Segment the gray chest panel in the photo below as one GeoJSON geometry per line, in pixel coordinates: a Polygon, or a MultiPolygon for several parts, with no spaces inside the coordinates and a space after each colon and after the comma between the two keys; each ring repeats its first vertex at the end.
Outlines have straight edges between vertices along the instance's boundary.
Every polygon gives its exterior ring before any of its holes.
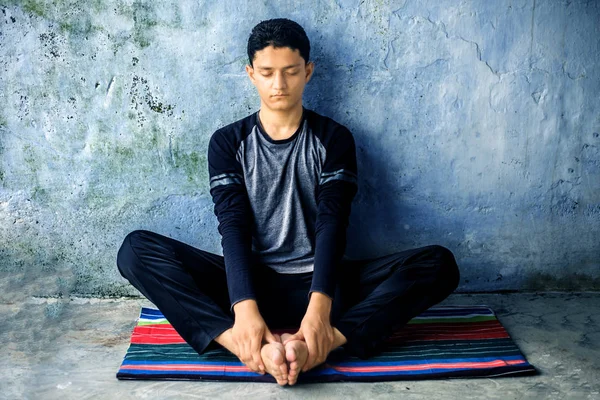
{"type": "Polygon", "coordinates": [[[312,271],[313,267],[315,240],[314,236],[317,208],[315,195],[326,153],[324,146],[304,121],[300,130],[292,140],[279,143],[269,141],[256,125],[241,144],[235,156],[243,169],[245,183],[254,219],[252,249],[261,262],[281,273],[296,273],[312,271]]]}

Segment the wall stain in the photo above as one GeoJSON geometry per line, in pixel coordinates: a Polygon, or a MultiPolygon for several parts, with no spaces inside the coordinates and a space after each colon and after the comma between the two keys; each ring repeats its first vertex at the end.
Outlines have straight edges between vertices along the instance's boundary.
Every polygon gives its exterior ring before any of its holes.
{"type": "Polygon", "coordinates": [[[153,37],[152,28],[158,24],[155,11],[151,6],[144,2],[140,1],[135,1],[133,4],[133,13],[134,27],[133,38],[135,43],[141,48],[145,48],[149,46],[153,37]]]}
{"type": "Polygon", "coordinates": [[[188,182],[203,182],[208,179],[205,172],[207,160],[206,155],[200,154],[194,151],[187,153],[183,153],[176,149],[173,152],[173,156],[175,160],[175,164],[176,168],[183,169],[186,174],[188,182]]]}
{"type": "MultiPolygon", "coordinates": [[[[243,75],[245,61],[243,28],[224,32],[224,28],[261,17],[253,11],[203,2],[182,9],[178,4],[163,6],[141,0],[88,1],[60,0],[6,0],[0,38],[6,48],[5,119],[0,115],[0,144],[7,146],[0,156],[0,184],[5,186],[11,208],[3,216],[22,220],[7,228],[5,238],[18,262],[0,252],[0,268],[29,269],[43,275],[62,265],[77,273],[76,290],[81,294],[109,296],[134,293],[129,285],[115,279],[111,250],[116,232],[140,223],[161,229],[177,222],[179,210],[172,210],[174,218],[150,222],[143,202],[162,201],[165,191],[195,197],[209,196],[205,146],[210,131],[257,106],[255,94],[243,75]],[[190,35],[199,38],[200,52],[178,60],[179,50],[166,47],[179,36],[188,41],[190,35]],[[118,76],[111,102],[106,108],[98,107],[111,76],[118,76]],[[214,61],[218,52],[232,62],[226,69],[214,61]],[[50,144],[57,147],[62,160],[52,159],[50,144]],[[31,39],[15,45],[9,35],[31,39]],[[62,235],[68,239],[48,244],[47,240],[62,235]],[[93,253],[88,249],[95,244],[103,249],[93,253]],[[29,242],[36,250],[17,245],[29,242]],[[232,34],[232,40],[224,40],[222,34],[232,34]]],[[[357,0],[353,9],[346,3],[325,2],[319,10],[296,13],[308,23],[318,67],[313,85],[315,110],[347,124],[355,133],[363,167],[368,157],[378,158],[371,169],[362,167],[364,184],[379,188],[383,199],[362,194],[362,217],[386,223],[390,232],[376,228],[361,233],[377,251],[440,240],[455,245],[464,230],[478,232],[483,224],[493,232],[507,228],[516,234],[496,239],[504,250],[516,243],[530,243],[510,255],[494,253],[474,239],[461,243],[460,251],[484,265],[503,257],[528,266],[516,277],[486,269],[481,280],[464,281],[471,288],[492,281],[523,290],[529,272],[538,269],[549,273],[544,277],[532,276],[526,285],[537,290],[581,290],[599,285],[588,276],[559,276],[595,261],[590,250],[596,249],[600,204],[594,196],[599,169],[600,119],[592,92],[597,82],[587,76],[590,91],[578,92],[561,72],[543,71],[543,67],[563,60],[549,55],[536,61],[536,68],[515,71],[528,82],[514,82],[523,98],[501,91],[519,111],[519,115],[496,115],[488,104],[489,76],[463,62],[463,49],[452,40],[438,41],[453,34],[444,24],[448,16],[414,2],[399,1],[407,10],[395,9],[388,0],[357,0]],[[566,138],[555,160],[556,172],[550,179],[547,161],[555,147],[547,145],[557,131],[566,138]],[[515,133],[502,147],[488,150],[512,126],[515,133]],[[523,132],[534,132],[524,158],[520,158],[523,132]],[[396,227],[377,206],[403,216],[396,227]],[[393,69],[407,66],[401,71],[388,71],[381,65],[388,50],[393,69]],[[550,232],[561,215],[562,232],[550,232]],[[566,122],[557,129],[549,124],[560,117],[566,122]],[[383,146],[376,141],[384,132],[390,140],[383,146]],[[447,175],[463,179],[460,188],[453,179],[442,181],[447,175]],[[409,52],[400,44],[405,40],[413,44],[409,52]],[[401,235],[386,242],[384,233],[401,235]],[[513,217],[513,212],[528,216],[528,220],[513,217]],[[564,267],[556,267],[556,259],[564,260],[564,267]],[[532,249],[544,255],[531,257],[532,249]],[[431,130],[426,120],[438,126],[431,130]]],[[[490,19],[502,23],[502,9],[476,10],[462,3],[457,9],[461,19],[480,18],[476,32],[464,25],[465,34],[481,33],[473,44],[478,53],[514,55],[483,28],[490,19]]],[[[556,6],[545,21],[551,31],[563,20],[556,6]]],[[[569,63],[578,66],[596,53],[573,53],[569,63]]],[[[58,294],[70,291],[70,279],[57,280],[58,294]]],[[[499,26],[495,35],[509,40],[512,33],[499,26]]],[[[512,72],[500,73],[503,82],[510,86],[512,72]]],[[[571,16],[584,24],[593,17],[575,14],[571,16]]],[[[283,4],[276,7],[283,12],[292,10],[283,4]]],[[[209,218],[203,209],[194,215],[209,218]]]]}
{"type": "Polygon", "coordinates": [[[555,290],[560,291],[579,291],[600,290],[600,278],[578,273],[571,273],[560,276],[553,274],[542,272],[535,272],[526,274],[526,278],[522,290],[547,291],[555,290]]]}
{"type": "Polygon", "coordinates": [[[39,39],[43,44],[44,48],[46,48],[48,52],[45,57],[50,57],[57,58],[61,57],[58,44],[58,36],[53,31],[48,33],[44,33],[39,35],[39,39]]]}
{"type": "Polygon", "coordinates": [[[143,111],[142,105],[146,105],[150,110],[159,114],[164,114],[168,116],[173,116],[175,105],[166,104],[156,98],[152,93],[147,79],[134,75],[132,81],[130,92],[131,99],[130,102],[131,108],[136,112],[138,124],[142,128],[147,119],[143,111]]]}
{"type": "Polygon", "coordinates": [[[20,3],[22,8],[25,12],[41,17],[45,17],[48,11],[46,7],[46,2],[42,1],[28,0],[24,0],[20,3]]]}

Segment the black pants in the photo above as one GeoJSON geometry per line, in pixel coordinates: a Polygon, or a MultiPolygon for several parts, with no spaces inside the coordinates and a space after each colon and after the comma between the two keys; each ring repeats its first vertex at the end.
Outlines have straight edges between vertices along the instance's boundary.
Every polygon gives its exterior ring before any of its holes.
{"type": "MultiPolygon", "coordinates": [[[[359,357],[367,358],[379,351],[382,343],[396,327],[403,325],[415,316],[445,299],[459,284],[459,271],[453,254],[442,246],[428,246],[366,260],[344,260],[340,266],[338,282],[332,308],[331,323],[348,339],[344,349],[359,357]]],[[[234,325],[234,317],[231,313],[223,257],[149,231],[135,231],[127,235],[118,253],[117,262],[120,273],[145,296],[158,307],[175,329],[198,353],[202,354],[218,335],[234,325]]],[[[294,274],[280,274],[259,263],[254,263],[253,277],[259,310],[270,329],[299,327],[307,307],[312,273],[294,274]]]]}

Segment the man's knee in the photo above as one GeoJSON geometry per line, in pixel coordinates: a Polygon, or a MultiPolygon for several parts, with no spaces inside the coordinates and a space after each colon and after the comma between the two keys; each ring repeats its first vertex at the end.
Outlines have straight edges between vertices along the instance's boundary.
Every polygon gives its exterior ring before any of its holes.
{"type": "Polygon", "coordinates": [[[134,249],[132,243],[138,243],[143,240],[143,236],[147,234],[148,231],[136,230],[129,233],[125,238],[117,254],[117,266],[120,273],[124,278],[128,279],[135,274],[139,266],[139,263],[134,249]]]}
{"type": "Polygon", "coordinates": [[[438,260],[439,269],[438,270],[438,281],[444,284],[448,289],[451,294],[458,286],[460,279],[460,272],[455,258],[452,252],[448,249],[439,245],[430,246],[430,247],[435,259],[438,260]]]}

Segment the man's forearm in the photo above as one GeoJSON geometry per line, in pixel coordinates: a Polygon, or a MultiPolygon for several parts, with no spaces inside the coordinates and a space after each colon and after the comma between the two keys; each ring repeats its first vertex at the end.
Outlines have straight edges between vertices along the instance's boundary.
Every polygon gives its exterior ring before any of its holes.
{"type": "Polygon", "coordinates": [[[307,308],[307,313],[315,313],[329,318],[330,316],[332,305],[332,299],[328,296],[320,292],[312,292],[310,296],[309,304],[307,308]]]}
{"type": "Polygon", "coordinates": [[[258,307],[256,300],[252,299],[246,299],[238,302],[233,306],[233,310],[235,315],[244,315],[260,313],[258,307]]]}
{"type": "Polygon", "coordinates": [[[314,268],[312,281],[310,291],[314,293],[317,292],[333,297],[337,279],[336,272],[336,265],[343,256],[345,245],[345,227],[341,227],[334,223],[325,225],[317,232],[316,239],[316,244],[314,260],[314,268]]]}
{"type": "MultiPolygon", "coordinates": [[[[226,255],[225,258],[225,265],[227,284],[231,307],[231,311],[233,311],[235,305],[246,300],[255,299],[256,295],[253,284],[250,264],[247,257],[241,257],[234,261],[230,261],[226,255]]],[[[224,249],[224,253],[226,254],[227,249],[224,249]]]]}

